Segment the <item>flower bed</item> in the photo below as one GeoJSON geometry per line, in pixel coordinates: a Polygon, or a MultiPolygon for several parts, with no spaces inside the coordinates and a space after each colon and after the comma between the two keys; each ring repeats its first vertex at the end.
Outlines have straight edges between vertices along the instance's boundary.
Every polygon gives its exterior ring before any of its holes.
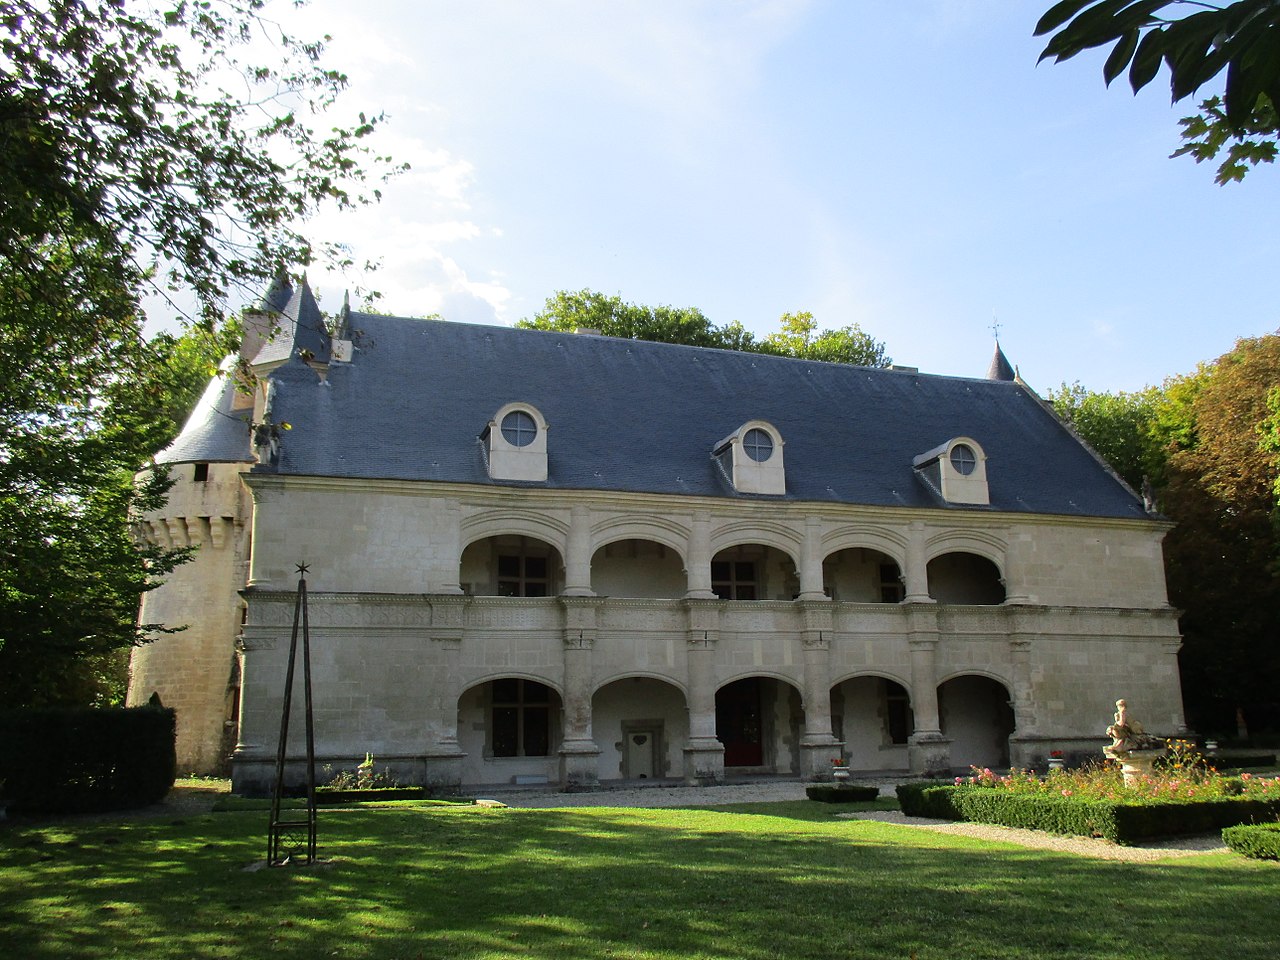
{"type": "Polygon", "coordinates": [[[1128,786],[1115,765],[1088,767],[1071,771],[1051,771],[1044,778],[1025,770],[1002,776],[977,767],[969,778],[957,778],[950,786],[933,783],[904,784],[897,789],[901,807],[907,815],[990,823],[1071,835],[1095,836],[1124,844],[1159,836],[1205,832],[1229,826],[1275,820],[1280,814],[1280,779],[1251,776],[1225,777],[1208,767],[1185,743],[1174,742],[1167,767],[1128,786]]]}
{"type": "Polygon", "coordinates": [[[429,788],[421,787],[346,788],[316,787],[316,802],[321,805],[330,805],[346,803],[399,800],[417,800],[430,798],[429,788]]]}

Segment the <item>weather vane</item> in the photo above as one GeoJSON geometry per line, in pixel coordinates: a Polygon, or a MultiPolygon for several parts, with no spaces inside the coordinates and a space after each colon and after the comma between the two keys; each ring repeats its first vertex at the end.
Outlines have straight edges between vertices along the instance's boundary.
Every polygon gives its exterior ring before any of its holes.
{"type": "Polygon", "coordinates": [[[998,340],[1000,328],[1001,326],[993,311],[993,319],[991,327],[994,338],[998,340]]]}

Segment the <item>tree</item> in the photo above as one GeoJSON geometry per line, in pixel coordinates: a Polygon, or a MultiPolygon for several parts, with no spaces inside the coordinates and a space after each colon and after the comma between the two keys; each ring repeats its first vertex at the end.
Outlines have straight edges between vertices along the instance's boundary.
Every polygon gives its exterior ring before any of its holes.
{"type": "Polygon", "coordinates": [[[810,312],[782,314],[780,331],[765,337],[764,346],[766,351],[797,358],[875,367],[887,367],[892,360],[886,355],[884,343],[876,340],[855,325],[817,332],[817,323],[810,312]]]}
{"type": "Polygon", "coordinates": [[[1233,730],[1239,715],[1252,727],[1280,728],[1280,649],[1273,641],[1280,632],[1280,526],[1276,525],[1280,458],[1275,457],[1275,416],[1280,404],[1280,335],[1240,340],[1232,351],[1188,374],[1137,394],[1096,394],[1075,385],[1051,397],[1056,409],[1131,483],[1139,476],[1150,477],[1161,511],[1175,523],[1164,544],[1170,602],[1182,611],[1183,648],[1180,657],[1185,705],[1191,726],[1208,733],[1233,730]]]}
{"type": "Polygon", "coordinates": [[[0,691],[9,705],[107,697],[98,666],[150,635],[135,623],[139,595],[182,558],[181,552],[135,550],[127,535],[127,513],[156,504],[164,489],[163,476],[135,488],[132,474],[174,435],[178,413],[206,376],[213,335],[232,292],[261,289],[282,264],[307,264],[316,253],[300,226],[321,202],[349,206],[377,199],[372,177],[392,172],[391,164],[368,153],[363,144],[382,119],[365,117],[321,131],[312,125],[346,85],[343,75],[321,66],[322,45],[293,39],[262,18],[263,0],[176,1],[160,10],[119,0],[22,0],[0,4],[0,691]],[[200,331],[145,341],[139,303],[144,290],[189,289],[199,306],[200,331]],[[249,63],[237,58],[259,34],[278,37],[279,64],[249,63]]]}
{"type": "Polygon", "coordinates": [[[1232,143],[1216,177],[1219,184],[1241,179],[1250,165],[1275,160],[1280,129],[1277,114],[1280,97],[1280,6],[1272,0],[1236,0],[1221,6],[1190,0],[1063,0],[1049,9],[1035,26],[1035,35],[1053,34],[1040,56],[1060,62],[1091,48],[1113,44],[1102,71],[1107,84],[1126,71],[1135,94],[1155,78],[1163,64],[1169,68],[1172,99],[1176,103],[1194,94],[1225,71],[1223,93],[1201,102],[1199,115],[1182,120],[1184,144],[1173,156],[1190,155],[1198,162],[1216,158],[1226,143],[1232,143]]]}
{"type": "Polygon", "coordinates": [[[883,344],[853,325],[836,330],[823,331],[815,336],[816,324],[811,313],[783,314],[781,331],[760,341],[737,320],[718,328],[697,308],[652,307],[623,302],[619,296],[606,296],[588,289],[574,292],[558,291],[546,300],[543,310],[534,316],[517,322],[516,327],[571,332],[581,328],[594,329],[608,336],[768,354],[823,361],[882,367],[890,363],[883,344]]]}

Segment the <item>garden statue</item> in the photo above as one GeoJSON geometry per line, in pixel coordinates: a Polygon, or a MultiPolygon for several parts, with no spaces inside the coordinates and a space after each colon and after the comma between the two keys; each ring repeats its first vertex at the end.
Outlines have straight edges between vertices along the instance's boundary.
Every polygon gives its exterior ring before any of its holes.
{"type": "Polygon", "coordinates": [[[1104,755],[1120,763],[1126,784],[1132,784],[1141,776],[1151,773],[1154,760],[1165,753],[1165,741],[1161,738],[1146,734],[1140,722],[1129,718],[1126,701],[1120,698],[1116,703],[1116,710],[1113,723],[1105,731],[1112,739],[1112,744],[1104,748],[1104,755]]]}

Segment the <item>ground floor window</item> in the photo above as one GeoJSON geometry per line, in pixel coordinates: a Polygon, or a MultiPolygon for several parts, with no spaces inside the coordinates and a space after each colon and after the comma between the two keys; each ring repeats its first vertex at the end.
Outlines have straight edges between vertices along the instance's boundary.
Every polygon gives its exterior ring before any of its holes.
{"type": "Polygon", "coordinates": [[[534,681],[514,678],[492,681],[491,730],[492,755],[496,757],[544,757],[549,755],[551,742],[551,689],[545,685],[534,681]]]}

